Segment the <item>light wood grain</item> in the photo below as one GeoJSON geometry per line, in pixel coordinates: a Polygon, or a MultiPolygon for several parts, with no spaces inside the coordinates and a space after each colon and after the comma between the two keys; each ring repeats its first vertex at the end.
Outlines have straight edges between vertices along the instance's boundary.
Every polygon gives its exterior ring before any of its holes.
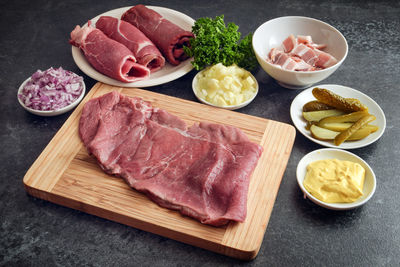
{"type": "Polygon", "coordinates": [[[255,257],[259,251],[276,197],[291,151],[295,136],[295,129],[290,125],[232,111],[219,109],[194,102],[139,89],[113,87],[102,83],[97,83],[57,133],[28,171],[24,178],[24,184],[28,194],[62,205],[170,238],[233,257],[249,260],[255,257]],[[116,90],[129,96],[136,96],[152,102],[152,105],[166,110],[182,119],[189,125],[202,121],[227,124],[242,129],[252,141],[261,144],[264,150],[250,181],[247,217],[245,223],[231,223],[223,227],[215,227],[202,224],[193,219],[181,215],[177,212],[160,207],[142,194],[132,189],[120,178],[111,176],[104,173],[93,158],[89,156],[78,135],[78,125],[83,105],[91,98],[100,96],[113,90],[116,90]]]}

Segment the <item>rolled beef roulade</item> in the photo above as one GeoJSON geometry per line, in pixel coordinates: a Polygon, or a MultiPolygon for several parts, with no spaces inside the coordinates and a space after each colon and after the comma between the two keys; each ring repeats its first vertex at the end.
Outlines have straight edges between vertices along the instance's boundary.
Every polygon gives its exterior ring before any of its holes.
{"type": "Polygon", "coordinates": [[[151,72],[155,72],[163,67],[165,63],[165,60],[161,53],[151,40],[146,37],[140,30],[133,25],[125,21],[120,20],[116,18],[108,16],[101,16],[96,23],[96,28],[100,29],[100,30],[110,38],[122,44],[128,48],[134,55],[138,63],[145,66],[150,69],[151,72]]]}
{"type": "Polygon", "coordinates": [[[136,59],[131,51],[126,47],[118,42],[107,37],[102,31],[91,26],[91,22],[89,20],[88,25],[89,26],[81,28],[78,24],[71,33],[71,39],[69,40],[70,44],[80,48],[91,65],[98,71],[109,77],[116,79],[123,82],[132,82],[142,80],[148,78],[150,74],[150,70],[141,64],[136,63],[136,59]]]}
{"type": "Polygon", "coordinates": [[[122,15],[121,19],[130,23],[136,27],[146,35],[160,50],[169,63],[173,65],[178,65],[182,61],[187,59],[188,57],[183,50],[183,46],[190,46],[189,40],[194,36],[192,32],[184,30],[175,24],[164,18],[157,12],[142,5],[136,5],[128,10],[122,15]]]}

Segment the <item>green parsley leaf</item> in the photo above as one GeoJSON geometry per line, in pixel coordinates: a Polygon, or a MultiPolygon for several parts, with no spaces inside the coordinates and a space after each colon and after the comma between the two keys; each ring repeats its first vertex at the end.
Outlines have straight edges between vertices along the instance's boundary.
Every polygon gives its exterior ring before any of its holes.
{"type": "Polygon", "coordinates": [[[235,23],[229,23],[226,27],[224,20],[224,15],[217,16],[213,19],[207,17],[198,19],[192,28],[195,38],[191,38],[189,47],[184,46],[184,50],[187,55],[194,58],[192,64],[198,71],[210,65],[221,63],[226,66],[234,64],[251,71],[258,65],[252,46],[252,32],[241,40],[240,41],[241,34],[238,30],[239,28],[235,23]]]}

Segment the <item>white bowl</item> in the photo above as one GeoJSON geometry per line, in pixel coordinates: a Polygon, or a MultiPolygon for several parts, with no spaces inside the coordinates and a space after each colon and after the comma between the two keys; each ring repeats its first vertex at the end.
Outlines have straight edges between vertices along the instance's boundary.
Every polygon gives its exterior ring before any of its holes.
{"type": "Polygon", "coordinates": [[[253,49],[259,63],[264,70],[282,86],[291,89],[302,89],[310,86],[315,83],[319,82],[331,75],[343,62],[347,56],[348,50],[347,42],[343,35],[336,29],[328,24],[316,19],[306,17],[294,16],[287,16],[270,20],[258,27],[254,33],[252,41],[253,49]],[[327,48],[323,50],[335,57],[339,61],[334,65],[323,70],[311,71],[293,71],[285,70],[278,66],[267,62],[268,54],[271,49],[279,46],[290,34],[297,35],[310,35],[315,43],[326,44],[327,48]]]}
{"type": "Polygon", "coordinates": [[[84,81],[82,79],[82,84],[83,88],[81,94],[75,101],[68,105],[60,109],[56,110],[46,111],[36,110],[25,106],[23,102],[20,100],[19,95],[22,91],[25,85],[31,78],[28,78],[21,84],[19,88],[17,93],[17,97],[18,101],[23,108],[29,112],[36,115],[49,117],[50,116],[54,116],[62,114],[67,112],[71,110],[77,106],[83,98],[85,94],[86,88],[84,81]]]}
{"type": "Polygon", "coordinates": [[[341,149],[326,148],[313,151],[309,153],[302,158],[298,164],[296,173],[297,177],[297,181],[299,186],[305,195],[309,199],[316,204],[329,209],[336,210],[347,210],[355,208],[360,206],[364,204],[371,198],[375,191],[376,187],[376,178],[374,173],[371,167],[364,160],[352,153],[341,149]],[[306,169],[309,163],[319,160],[334,159],[345,160],[354,162],[360,164],[365,170],[365,178],[363,190],[363,196],[354,202],[350,203],[328,203],[321,201],[310,194],[306,189],[303,184],[304,179],[306,174],[306,169]]]}
{"type": "Polygon", "coordinates": [[[197,94],[197,90],[194,88],[197,88],[198,77],[202,72],[206,70],[206,69],[203,70],[197,73],[193,79],[192,84],[192,88],[195,95],[198,100],[203,103],[208,105],[224,109],[230,110],[234,110],[239,109],[246,106],[252,102],[258,93],[259,89],[259,87],[257,79],[249,72],[249,74],[255,82],[256,84],[256,91],[252,97],[244,102],[240,103],[242,104],[235,105],[223,106],[219,106],[209,102],[202,98],[197,94]]]}

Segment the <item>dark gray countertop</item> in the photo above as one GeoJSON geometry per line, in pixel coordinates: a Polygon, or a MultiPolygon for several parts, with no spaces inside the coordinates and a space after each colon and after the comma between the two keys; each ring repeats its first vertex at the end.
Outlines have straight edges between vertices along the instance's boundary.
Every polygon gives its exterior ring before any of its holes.
{"type": "MultiPolygon", "coordinates": [[[[348,40],[349,54],[341,67],[323,83],[341,84],[360,90],[375,100],[385,112],[387,125],[384,135],[376,142],[366,147],[350,151],[367,161],[374,170],[377,177],[376,193],[365,206],[351,211],[338,212],[326,210],[304,199],[296,181],[295,171],[298,162],[305,154],[321,147],[305,138],[298,131],[293,149],[258,256],[252,262],[244,262],[175,241],[31,197],[24,190],[22,179],[28,169],[71,113],[49,118],[31,115],[19,106],[16,96],[18,86],[36,70],[60,66],[84,76],[87,88],[91,88],[96,81],[83,74],[74,63],[68,42],[69,34],[76,24],[82,24],[92,17],[109,10],[139,3],[135,1],[1,1],[0,34],[0,102],[1,139],[0,170],[0,265],[59,265],[63,266],[88,265],[103,266],[107,265],[182,266],[188,265],[203,266],[225,265],[318,266],[400,266],[400,202],[399,198],[400,146],[399,138],[400,112],[400,1],[222,1],[145,1],[141,3],[175,9],[194,18],[224,14],[226,23],[232,21],[239,25],[243,34],[253,31],[262,23],[273,18],[286,15],[304,15],[322,20],[338,28],[348,40]]],[[[260,71],[260,93],[252,104],[238,111],[291,124],[289,109],[292,100],[300,91],[284,89],[260,71]]],[[[178,80],[148,89],[160,93],[196,101],[191,89],[191,83],[195,70],[178,80]]]]}

